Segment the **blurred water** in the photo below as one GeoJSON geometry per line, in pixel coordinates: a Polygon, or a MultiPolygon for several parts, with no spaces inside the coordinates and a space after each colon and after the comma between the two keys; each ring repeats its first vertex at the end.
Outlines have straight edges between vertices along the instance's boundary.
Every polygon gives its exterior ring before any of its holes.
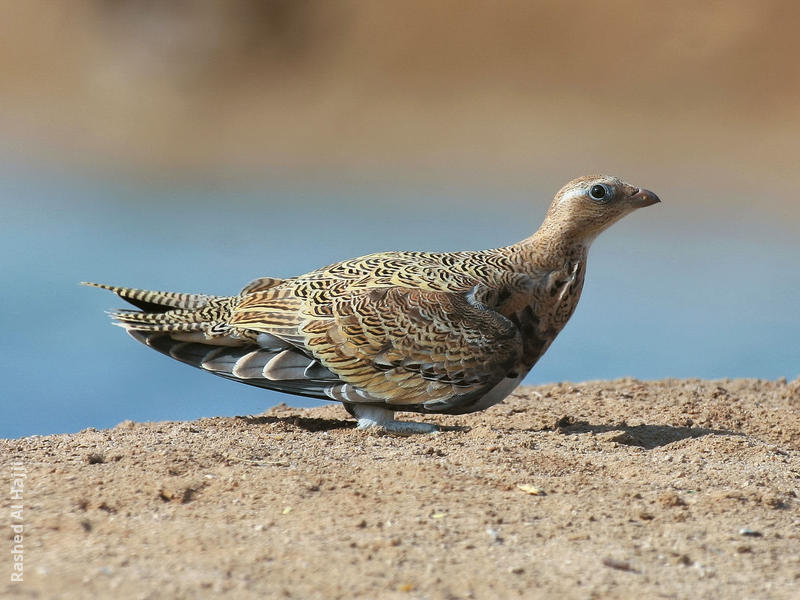
{"type": "MultiPolygon", "coordinates": [[[[305,407],[315,402],[234,384],[172,361],[138,344],[110,324],[103,311],[123,304],[110,294],[77,286],[82,279],[168,290],[233,293],[257,275],[289,276],[347,257],[388,249],[456,250],[500,246],[525,237],[540,220],[552,189],[531,192],[540,202],[502,204],[480,192],[402,189],[359,190],[341,186],[301,185],[271,189],[267,186],[181,187],[19,171],[0,175],[0,241],[2,384],[0,391],[0,437],[75,431],[91,426],[109,427],[125,419],[149,421],[260,412],[280,401],[305,407]]],[[[797,307],[800,273],[796,267],[800,241],[779,224],[762,223],[755,227],[749,215],[727,215],[726,221],[698,221],[670,213],[669,190],[657,190],[666,203],[631,216],[600,238],[593,247],[583,299],[572,321],[530,375],[526,383],[632,376],[645,379],[669,377],[796,377],[800,371],[800,312],[797,307]]]]}

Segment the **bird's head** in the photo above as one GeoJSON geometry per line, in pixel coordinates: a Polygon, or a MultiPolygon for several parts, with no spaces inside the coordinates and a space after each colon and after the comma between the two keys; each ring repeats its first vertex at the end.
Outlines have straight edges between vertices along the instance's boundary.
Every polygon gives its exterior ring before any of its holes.
{"type": "Polygon", "coordinates": [[[660,202],[658,196],[651,191],[631,185],[615,177],[599,175],[579,177],[569,182],[555,196],[542,227],[558,234],[568,236],[574,241],[582,241],[589,243],[600,233],[621,218],[637,209],[660,202]]]}

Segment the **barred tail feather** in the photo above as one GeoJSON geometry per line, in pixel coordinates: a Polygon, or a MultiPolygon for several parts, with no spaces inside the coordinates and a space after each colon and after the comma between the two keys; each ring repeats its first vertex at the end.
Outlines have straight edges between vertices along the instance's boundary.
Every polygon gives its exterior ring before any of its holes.
{"type": "Polygon", "coordinates": [[[116,310],[109,313],[117,325],[130,332],[135,331],[157,333],[170,333],[182,338],[203,339],[210,343],[218,343],[224,345],[241,345],[246,342],[237,338],[233,329],[227,322],[237,297],[233,297],[153,291],[91,283],[83,284],[111,291],[142,310],[126,309],[116,310]]]}
{"type": "Polygon", "coordinates": [[[211,300],[223,297],[209,295],[145,290],[90,282],[81,282],[82,285],[99,288],[113,292],[126,301],[140,309],[149,313],[162,313],[172,309],[195,309],[203,307],[211,300]]]}

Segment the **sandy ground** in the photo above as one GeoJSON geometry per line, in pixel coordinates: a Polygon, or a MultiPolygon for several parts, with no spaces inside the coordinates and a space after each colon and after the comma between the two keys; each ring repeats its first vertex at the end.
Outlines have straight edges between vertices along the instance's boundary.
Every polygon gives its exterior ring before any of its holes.
{"type": "Polygon", "coordinates": [[[800,587],[800,382],[742,380],[645,382],[626,380],[522,388],[504,403],[477,415],[429,419],[453,428],[437,435],[402,438],[357,431],[339,405],[306,410],[279,406],[259,416],[205,419],[189,423],[123,423],[109,430],[0,441],[5,491],[25,469],[20,501],[3,492],[3,516],[12,525],[23,519],[24,582],[11,584],[13,533],[6,535],[0,593],[14,598],[183,598],[224,594],[237,598],[650,598],[799,598],[800,587]]]}

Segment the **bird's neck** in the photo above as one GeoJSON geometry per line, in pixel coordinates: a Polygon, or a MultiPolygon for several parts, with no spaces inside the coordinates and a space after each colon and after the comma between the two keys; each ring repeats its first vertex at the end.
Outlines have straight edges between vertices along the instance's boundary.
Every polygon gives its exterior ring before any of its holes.
{"type": "Polygon", "coordinates": [[[562,269],[577,262],[585,262],[589,248],[594,238],[586,239],[571,235],[567,232],[544,225],[531,236],[515,244],[515,254],[526,264],[536,271],[550,272],[562,269]]]}

